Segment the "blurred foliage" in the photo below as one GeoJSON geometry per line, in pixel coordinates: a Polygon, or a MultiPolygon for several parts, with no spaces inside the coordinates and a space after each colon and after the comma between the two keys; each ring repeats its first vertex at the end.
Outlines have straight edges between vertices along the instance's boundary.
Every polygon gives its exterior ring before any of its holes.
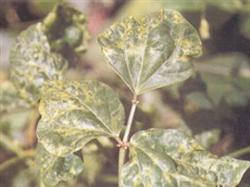
{"type": "MultiPolygon", "coordinates": [[[[183,83],[142,95],[135,120],[134,133],[140,129],[153,127],[170,128],[176,128],[182,130],[186,133],[194,135],[201,145],[220,156],[226,155],[230,152],[243,147],[249,145],[250,121],[249,115],[250,111],[250,62],[249,58],[250,52],[249,40],[250,36],[250,0],[131,0],[123,1],[117,0],[86,1],[80,3],[76,0],[66,0],[69,4],[85,13],[89,22],[97,27],[99,32],[104,30],[111,23],[129,15],[144,15],[162,8],[176,9],[182,12],[200,33],[204,41],[204,56],[194,62],[194,68],[197,72],[189,79],[183,83]]],[[[28,150],[34,150],[37,144],[35,132],[39,116],[35,110],[27,110],[29,103],[20,96],[20,88],[12,84],[9,73],[4,72],[9,66],[9,61],[6,57],[9,45],[17,33],[28,28],[31,24],[39,22],[46,25],[44,32],[47,38],[44,43],[49,43],[51,51],[60,55],[69,65],[65,72],[67,79],[74,80],[79,80],[92,78],[101,80],[110,85],[119,92],[127,115],[130,97],[129,91],[119,78],[107,67],[95,40],[97,31],[89,27],[93,40],[89,40],[89,34],[85,32],[82,36],[79,31],[86,28],[87,19],[67,16],[71,11],[61,12],[54,7],[55,1],[42,0],[30,1],[9,1],[5,0],[0,2],[0,70],[0,128],[0,186],[9,187],[36,187],[39,183],[36,176],[39,171],[35,169],[34,156],[30,157],[25,155],[28,150]],[[79,52],[86,50],[87,41],[90,41],[87,54],[79,57],[79,52]],[[55,19],[61,23],[54,25],[49,22],[55,19]],[[4,163],[15,160],[2,169],[1,168],[4,163]],[[62,25],[63,32],[57,33],[56,30],[62,25]],[[48,18],[44,16],[52,10],[53,12],[48,18]]],[[[110,187],[117,186],[117,168],[116,164],[117,153],[114,143],[106,139],[99,140],[91,142],[82,150],[76,153],[77,157],[83,161],[84,165],[83,170],[78,177],[73,177],[74,171],[70,177],[72,180],[68,182],[62,181],[56,186],[65,187],[88,187],[95,186],[110,187]],[[106,151],[101,151],[104,147],[106,151]]],[[[250,176],[249,171],[238,186],[248,187],[250,183],[250,176]]],[[[27,48],[33,43],[29,40],[22,44],[27,48]]],[[[59,173],[59,179],[52,175],[54,182],[58,182],[63,173],[59,173]]],[[[34,67],[30,66],[29,75],[35,73],[34,67]]],[[[250,159],[250,154],[246,154],[240,158],[250,159]]],[[[20,59],[21,61],[23,52],[19,52],[20,59]]],[[[24,64],[30,60],[23,59],[24,64]]],[[[25,67],[22,71],[29,71],[25,67]]]]}

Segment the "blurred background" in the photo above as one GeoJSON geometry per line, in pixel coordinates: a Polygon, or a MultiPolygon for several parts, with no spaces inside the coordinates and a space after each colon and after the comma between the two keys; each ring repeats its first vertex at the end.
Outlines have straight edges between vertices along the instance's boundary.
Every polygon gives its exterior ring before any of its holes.
{"type": "MultiPolygon", "coordinates": [[[[68,79],[78,80],[87,79],[97,79],[110,85],[119,93],[127,113],[130,105],[131,94],[124,83],[117,77],[106,63],[96,40],[97,35],[113,23],[127,16],[134,16],[143,15],[164,8],[179,10],[197,29],[202,39],[203,45],[203,56],[193,62],[196,72],[192,77],[183,83],[154,91],[141,96],[139,108],[136,113],[134,131],[144,128],[156,127],[165,128],[178,128],[196,137],[202,145],[218,156],[231,155],[241,159],[250,160],[250,120],[250,0],[65,0],[86,15],[88,23],[88,29],[91,36],[87,52],[79,58],[72,58],[66,75],[68,79]]],[[[23,159],[15,160],[15,149],[28,150],[35,150],[37,142],[35,132],[37,122],[39,118],[35,110],[15,110],[5,113],[0,113],[0,187],[37,187],[35,168],[26,163],[35,159],[33,155],[23,159]],[[8,165],[4,164],[10,159],[14,161],[8,165]]],[[[0,0],[0,84],[9,79],[9,51],[18,34],[29,26],[43,19],[56,4],[58,0],[0,0]]],[[[81,187],[117,187],[117,161],[117,150],[112,142],[106,139],[99,145],[107,151],[102,152],[92,143],[84,152],[84,169],[81,175],[68,183],[63,183],[58,186],[81,187]]],[[[239,187],[250,187],[250,171],[247,171],[239,187]]]]}

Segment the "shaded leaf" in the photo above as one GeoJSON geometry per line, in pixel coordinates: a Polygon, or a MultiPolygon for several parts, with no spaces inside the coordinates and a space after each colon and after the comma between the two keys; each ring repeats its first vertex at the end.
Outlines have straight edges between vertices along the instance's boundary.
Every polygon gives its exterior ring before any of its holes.
{"type": "Polygon", "coordinates": [[[46,151],[46,149],[40,144],[39,143],[37,150],[37,154],[36,161],[37,165],[39,168],[39,177],[41,185],[42,186],[51,187],[56,186],[59,182],[63,181],[67,181],[71,180],[82,172],[83,168],[83,164],[81,159],[77,156],[73,154],[69,154],[64,157],[58,157],[53,155],[46,151]]]}
{"type": "Polygon", "coordinates": [[[240,27],[241,34],[243,34],[246,38],[250,39],[250,13],[249,13],[245,15],[243,15],[241,16],[240,27]]]}
{"type": "Polygon", "coordinates": [[[246,56],[239,53],[229,53],[222,55],[218,55],[206,60],[205,62],[200,63],[196,63],[195,65],[197,69],[200,73],[202,78],[207,85],[207,92],[209,96],[215,105],[217,105],[221,102],[224,101],[232,106],[245,106],[248,102],[249,97],[250,99],[250,86],[249,82],[250,78],[250,71],[249,60],[246,56]]]}
{"type": "Polygon", "coordinates": [[[58,51],[64,53],[69,50],[75,53],[80,54],[86,51],[88,42],[90,37],[87,30],[86,21],[86,17],[79,11],[69,6],[65,3],[59,3],[48,15],[42,22],[42,29],[46,34],[53,50],[58,51]]]}
{"type": "Polygon", "coordinates": [[[119,100],[118,96],[112,91],[112,89],[102,83],[95,81],[71,82],[56,81],[45,86],[41,101],[39,109],[42,117],[38,125],[37,133],[39,140],[49,152],[58,155],[63,155],[74,152],[78,150],[91,140],[101,136],[118,137],[123,127],[124,119],[124,110],[122,105],[119,100]]]}
{"type": "Polygon", "coordinates": [[[216,128],[214,129],[210,129],[212,130],[205,131],[199,134],[195,135],[195,138],[204,148],[209,149],[220,140],[221,132],[221,130],[216,128]]]}
{"type": "MultiPolygon", "coordinates": [[[[102,171],[108,159],[112,159],[105,156],[103,149],[101,152],[100,149],[94,144],[88,144],[87,146],[83,148],[82,155],[83,153],[85,171],[82,176],[85,180],[89,187],[90,186],[95,186],[95,185],[97,181],[100,177],[102,171]]],[[[105,173],[107,173],[107,170],[104,170],[105,173]]]]}
{"type": "Polygon", "coordinates": [[[200,39],[196,31],[178,12],[171,10],[163,10],[163,11],[154,13],[154,14],[136,19],[132,17],[125,20],[112,26],[99,37],[99,43],[105,56],[115,71],[123,80],[133,92],[137,95],[187,79],[192,73],[192,66],[189,61],[191,57],[199,56],[201,53],[201,44],[200,39]]]}
{"type": "Polygon", "coordinates": [[[192,187],[215,187],[219,186],[232,187],[237,185],[245,172],[250,165],[250,162],[237,160],[229,157],[218,158],[205,150],[192,138],[180,131],[174,130],[150,129],[151,130],[142,131],[135,134],[132,138],[130,144],[130,161],[122,169],[122,186],[137,187],[143,187],[154,186],[161,187],[165,186],[192,187]]]}

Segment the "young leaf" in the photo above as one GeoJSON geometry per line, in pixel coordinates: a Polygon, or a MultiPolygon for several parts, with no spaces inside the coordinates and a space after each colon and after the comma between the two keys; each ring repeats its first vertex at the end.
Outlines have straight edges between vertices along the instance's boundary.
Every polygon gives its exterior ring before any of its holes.
{"type": "Polygon", "coordinates": [[[244,173],[250,167],[250,162],[237,160],[229,157],[218,158],[205,150],[192,138],[180,131],[174,130],[151,129],[144,131],[140,131],[133,136],[130,143],[130,154],[131,160],[122,169],[122,187],[143,187],[154,186],[161,187],[165,186],[186,187],[215,187],[219,186],[230,187],[236,186],[240,181],[244,173]]]}
{"type": "Polygon", "coordinates": [[[10,67],[11,78],[16,87],[21,98],[22,98],[32,105],[36,104],[40,97],[40,90],[44,83],[49,80],[62,80],[63,74],[67,67],[67,60],[61,55],[65,53],[63,50],[79,52],[85,51],[86,47],[86,43],[88,38],[85,23],[86,21],[84,15],[70,7],[63,4],[59,4],[43,21],[29,27],[19,35],[10,52],[10,59],[11,69],[10,67]]]}
{"type": "Polygon", "coordinates": [[[51,187],[55,186],[61,181],[68,181],[72,179],[81,173],[83,169],[83,164],[81,159],[77,156],[73,154],[66,155],[65,157],[58,157],[53,155],[46,151],[46,150],[40,143],[37,148],[37,156],[36,161],[37,165],[39,168],[39,177],[40,181],[43,185],[47,187],[51,187]]]}
{"type": "Polygon", "coordinates": [[[189,22],[184,19],[178,12],[171,10],[163,10],[163,11],[154,13],[154,14],[137,19],[132,17],[112,26],[99,37],[99,43],[105,56],[115,71],[123,80],[133,92],[137,95],[187,79],[192,73],[192,66],[190,62],[190,58],[198,56],[201,54],[201,41],[196,31],[189,22]]]}
{"type": "Polygon", "coordinates": [[[112,90],[112,89],[102,83],[95,81],[71,82],[55,81],[45,86],[39,108],[42,117],[38,124],[37,133],[39,141],[43,144],[48,151],[59,156],[65,155],[69,153],[72,153],[80,149],[91,140],[101,136],[105,136],[117,138],[124,124],[124,109],[117,95],[112,90]]]}

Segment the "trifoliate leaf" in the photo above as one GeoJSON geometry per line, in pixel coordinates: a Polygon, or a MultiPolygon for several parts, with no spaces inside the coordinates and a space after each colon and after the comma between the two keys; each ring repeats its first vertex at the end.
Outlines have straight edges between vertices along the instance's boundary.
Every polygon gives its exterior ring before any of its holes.
{"type": "Polygon", "coordinates": [[[216,186],[231,187],[236,186],[240,181],[244,173],[250,167],[250,162],[237,160],[229,157],[224,157],[220,158],[208,152],[193,139],[179,130],[175,130],[151,129],[144,131],[140,131],[133,136],[130,143],[130,160],[127,164],[123,166],[121,179],[122,187],[147,187],[151,186],[164,187],[218,187],[216,186]]]}
{"type": "Polygon", "coordinates": [[[82,172],[83,168],[83,163],[81,159],[77,156],[73,154],[69,154],[64,157],[58,157],[47,152],[45,148],[40,144],[39,143],[37,150],[37,156],[36,161],[37,165],[39,168],[39,175],[40,183],[45,186],[47,187],[51,187],[55,186],[61,181],[67,181],[71,180],[82,172]]]}
{"type": "Polygon", "coordinates": [[[48,151],[59,156],[74,152],[80,149],[91,140],[101,136],[118,137],[123,127],[124,121],[124,109],[117,95],[112,90],[112,89],[102,83],[95,81],[71,82],[56,81],[52,82],[45,87],[40,104],[39,109],[42,117],[38,125],[37,133],[39,141],[43,144],[48,151]]]}
{"type": "Polygon", "coordinates": [[[99,37],[99,43],[105,56],[115,71],[123,80],[133,92],[137,95],[187,79],[192,73],[192,66],[189,58],[199,56],[201,53],[201,41],[196,31],[189,22],[184,19],[178,12],[171,10],[164,10],[148,16],[142,17],[137,19],[132,17],[114,25],[99,37]]]}

